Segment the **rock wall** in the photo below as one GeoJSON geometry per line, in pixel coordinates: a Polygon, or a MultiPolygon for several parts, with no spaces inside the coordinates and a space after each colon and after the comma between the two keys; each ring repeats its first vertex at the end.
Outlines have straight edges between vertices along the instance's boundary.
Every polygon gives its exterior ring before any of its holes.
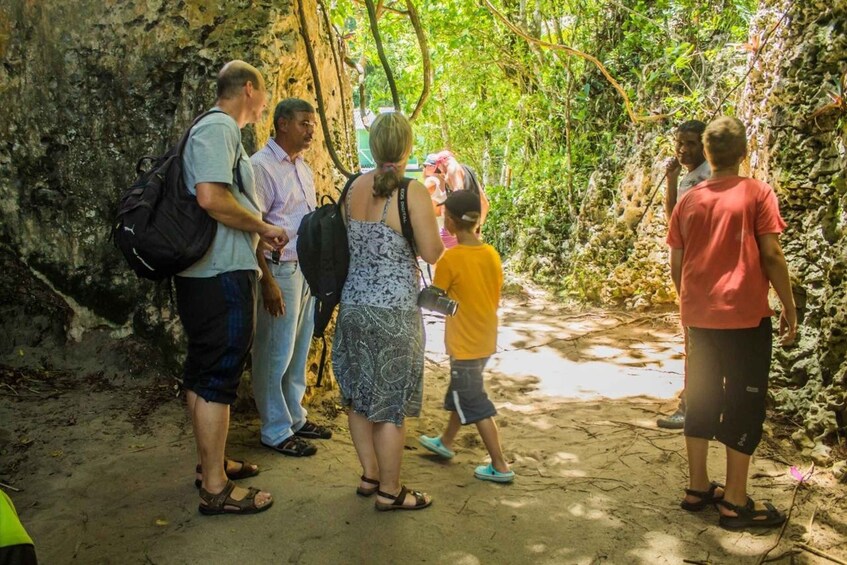
{"type": "Polygon", "coordinates": [[[787,0],[763,0],[751,31],[751,36],[769,33],[787,12],[748,79],[739,108],[739,116],[749,127],[752,175],[768,181],[776,189],[788,227],[782,238],[789,265],[806,303],[799,347],[778,352],[779,372],[776,384],[782,387],[774,394],[779,408],[797,420],[803,420],[808,436],[819,437],[833,433],[847,424],[847,181],[847,106],[834,104],[833,96],[847,96],[847,2],[794,2],[787,0]]]}
{"type": "MultiPolygon", "coordinates": [[[[127,326],[172,346],[180,331],[165,291],[134,277],[107,238],[119,195],[133,178],[137,158],[159,152],[175,141],[194,116],[214,103],[216,73],[229,59],[243,59],[255,65],[265,76],[271,96],[266,121],[243,130],[245,146],[251,153],[263,145],[271,131],[272,105],[285,96],[298,96],[315,103],[315,89],[298,18],[300,3],[288,0],[212,0],[126,2],[114,0],[65,0],[58,2],[7,0],[0,7],[0,179],[0,247],[29,277],[36,276],[95,315],[93,323],[127,326]]],[[[330,128],[338,152],[348,168],[356,156],[349,85],[325,16],[322,0],[301,0],[316,57],[330,128]]],[[[319,193],[333,193],[340,181],[323,144],[323,132],[316,133],[319,141],[306,157],[313,168],[319,193]]]]}

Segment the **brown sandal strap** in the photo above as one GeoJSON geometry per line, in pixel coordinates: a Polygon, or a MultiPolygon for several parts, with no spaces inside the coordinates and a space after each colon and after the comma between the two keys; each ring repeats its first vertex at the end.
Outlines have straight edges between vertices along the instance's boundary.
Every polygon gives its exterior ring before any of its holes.
{"type": "Polygon", "coordinates": [[[256,504],[255,497],[259,494],[260,490],[254,487],[249,487],[244,498],[240,500],[235,500],[230,496],[235,487],[235,483],[229,479],[226,486],[220,493],[216,494],[210,493],[204,489],[200,488],[200,496],[203,501],[206,510],[229,512],[237,513],[247,511],[253,511],[263,509],[267,505],[260,507],[256,504]],[[227,507],[235,507],[236,511],[227,510],[227,507]]]}
{"type": "Polygon", "coordinates": [[[411,494],[415,499],[414,507],[425,505],[426,501],[424,494],[420,491],[414,490],[410,490],[403,484],[400,491],[397,495],[392,495],[380,490],[376,493],[380,496],[394,500],[391,504],[393,506],[405,506],[404,502],[407,494],[411,494]]]}
{"type": "Polygon", "coordinates": [[[211,510],[222,510],[229,500],[236,504],[242,501],[235,501],[229,497],[236,485],[233,481],[228,480],[223,490],[218,493],[214,494],[201,487],[199,491],[200,498],[204,502],[206,507],[211,510]]]}
{"type": "Polygon", "coordinates": [[[379,480],[369,478],[364,475],[363,474],[360,478],[361,481],[366,483],[369,484],[379,486],[380,484],[379,480]]]}

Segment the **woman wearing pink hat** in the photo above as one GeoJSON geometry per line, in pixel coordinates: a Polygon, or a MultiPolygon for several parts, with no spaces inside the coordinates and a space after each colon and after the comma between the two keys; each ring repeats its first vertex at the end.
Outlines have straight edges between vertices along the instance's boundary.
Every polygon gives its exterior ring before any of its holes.
{"type": "MultiPolygon", "coordinates": [[[[424,174],[429,178],[439,179],[442,183],[443,196],[439,200],[433,199],[436,204],[442,204],[448,193],[459,190],[468,190],[480,196],[481,214],[478,232],[484,222],[490,206],[489,201],[482,185],[477,178],[476,174],[467,165],[461,164],[449,150],[444,150],[438,153],[428,155],[424,164],[424,174]],[[427,174],[428,166],[433,170],[431,174],[427,174]]],[[[451,248],[457,244],[456,237],[448,232],[442,225],[440,232],[445,248],[451,248]]],[[[435,193],[431,190],[431,194],[435,193]]]]}

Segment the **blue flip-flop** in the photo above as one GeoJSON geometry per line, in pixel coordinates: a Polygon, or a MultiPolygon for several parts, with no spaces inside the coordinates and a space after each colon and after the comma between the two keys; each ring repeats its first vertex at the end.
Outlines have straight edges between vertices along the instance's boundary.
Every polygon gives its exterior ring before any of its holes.
{"type": "Polygon", "coordinates": [[[508,483],[513,481],[515,477],[514,471],[510,470],[507,472],[500,472],[495,469],[491,463],[487,465],[482,465],[475,468],[474,475],[477,479],[501,483],[508,483]]]}
{"type": "Polygon", "coordinates": [[[450,459],[455,456],[455,452],[443,445],[440,436],[433,437],[422,435],[418,439],[419,443],[428,450],[446,459],[450,459]]]}

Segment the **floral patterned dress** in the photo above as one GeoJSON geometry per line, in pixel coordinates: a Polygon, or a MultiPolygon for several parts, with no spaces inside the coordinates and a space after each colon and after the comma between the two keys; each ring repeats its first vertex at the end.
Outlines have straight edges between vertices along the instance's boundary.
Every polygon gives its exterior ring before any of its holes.
{"type": "Polygon", "coordinates": [[[344,204],[347,211],[350,258],[349,272],[342,293],[332,353],[333,369],[345,404],[372,422],[390,422],[401,426],[406,416],[419,416],[422,402],[425,336],[421,313],[417,305],[418,275],[416,260],[410,246],[404,237],[385,224],[388,209],[394,195],[387,199],[379,222],[358,221],[349,217],[349,192],[344,204]]]}

